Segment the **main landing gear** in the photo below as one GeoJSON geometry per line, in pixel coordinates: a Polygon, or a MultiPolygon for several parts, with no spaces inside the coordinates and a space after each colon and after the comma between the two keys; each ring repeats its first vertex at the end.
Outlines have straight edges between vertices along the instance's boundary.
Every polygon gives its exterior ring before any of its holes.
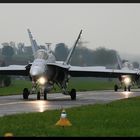
{"type": "Polygon", "coordinates": [[[114,87],[114,91],[117,92],[118,90],[118,85],[115,84],[114,87]]]}
{"type": "Polygon", "coordinates": [[[68,90],[64,89],[62,90],[62,94],[66,95],[70,95],[71,99],[72,100],[76,100],[76,89],[72,89],[71,91],[66,91],[68,90]]]}
{"type": "Polygon", "coordinates": [[[28,97],[30,93],[28,89],[29,88],[24,88],[23,91],[23,99],[28,99],[28,97]]]}
{"type": "Polygon", "coordinates": [[[76,89],[72,89],[70,93],[71,99],[72,100],[76,100],[76,89]]]}

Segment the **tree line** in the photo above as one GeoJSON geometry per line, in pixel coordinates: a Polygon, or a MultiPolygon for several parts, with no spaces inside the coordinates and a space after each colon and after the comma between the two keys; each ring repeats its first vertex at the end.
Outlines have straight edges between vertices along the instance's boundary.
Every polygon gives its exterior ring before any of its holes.
{"type": "MultiPolygon", "coordinates": [[[[72,56],[70,64],[72,65],[81,66],[105,66],[111,68],[117,68],[118,66],[118,64],[117,55],[120,59],[120,57],[119,53],[115,50],[111,49],[108,49],[103,46],[99,47],[94,50],[78,45],[75,50],[72,56]]],[[[0,66],[5,66],[9,64],[27,64],[28,62],[33,60],[33,55],[31,48],[31,46],[29,46],[30,48],[30,53],[29,51],[23,52],[19,51],[15,54],[14,48],[10,46],[3,46],[2,50],[1,48],[0,59],[0,66]],[[12,61],[13,60],[15,61],[12,61]]],[[[71,48],[69,50],[68,46],[63,43],[57,43],[53,52],[55,56],[57,61],[65,61],[71,48]]],[[[2,83],[6,83],[3,85],[9,85],[10,83],[10,78],[6,76],[2,76],[1,74],[0,79],[0,86],[4,84],[2,83]]],[[[134,68],[139,68],[139,63],[135,61],[133,64],[134,68]]],[[[45,48],[45,46],[44,45],[40,45],[40,48],[45,48]]],[[[126,61],[123,58],[122,62],[126,61]]]]}
{"type": "MultiPolygon", "coordinates": [[[[86,66],[104,66],[112,68],[116,68],[118,67],[118,63],[117,56],[117,54],[119,58],[120,57],[119,53],[115,50],[111,49],[108,49],[103,46],[99,47],[94,50],[90,49],[86,47],[77,46],[77,47],[74,52],[72,56],[71,63],[71,65],[86,66]]],[[[64,43],[61,43],[57,44],[54,52],[58,61],[65,61],[67,57],[70,50],[67,45],[64,44],[64,43]]],[[[135,64],[137,63],[136,61],[135,64]]],[[[122,61],[124,61],[123,59],[122,61]]]]}

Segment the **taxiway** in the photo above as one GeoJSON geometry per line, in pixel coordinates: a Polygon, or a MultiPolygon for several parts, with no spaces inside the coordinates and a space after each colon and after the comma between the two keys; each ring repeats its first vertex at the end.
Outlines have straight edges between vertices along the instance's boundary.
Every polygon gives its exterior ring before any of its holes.
{"type": "Polygon", "coordinates": [[[13,114],[21,113],[38,112],[42,112],[46,110],[57,109],[67,108],[77,106],[85,105],[89,104],[104,103],[110,102],[116,100],[137,96],[140,96],[140,89],[133,89],[133,91],[131,92],[122,92],[124,91],[114,92],[113,90],[91,91],[77,92],[77,100],[73,100],[73,102],[70,98],[70,96],[59,93],[48,94],[48,100],[44,101],[42,96],[41,99],[42,100],[36,100],[36,94],[32,94],[30,95],[28,100],[23,100],[23,99],[22,95],[5,96],[1,96],[0,99],[0,116],[8,115],[13,114]]]}

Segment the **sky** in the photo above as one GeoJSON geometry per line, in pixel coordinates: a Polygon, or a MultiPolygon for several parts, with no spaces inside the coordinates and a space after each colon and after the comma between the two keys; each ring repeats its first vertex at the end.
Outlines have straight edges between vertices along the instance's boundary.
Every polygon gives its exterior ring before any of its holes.
{"type": "Polygon", "coordinates": [[[67,46],[72,47],[81,29],[83,30],[82,37],[81,36],[82,41],[89,41],[85,45],[89,48],[93,50],[101,46],[105,47],[109,49],[113,49],[119,52],[140,55],[140,3],[20,3],[0,3],[0,43],[14,41],[15,43],[22,42],[26,45],[30,45],[29,38],[27,32],[27,28],[30,29],[34,37],[40,45],[45,45],[45,43],[50,42],[52,43],[52,47],[61,42],[65,43],[67,46]]]}

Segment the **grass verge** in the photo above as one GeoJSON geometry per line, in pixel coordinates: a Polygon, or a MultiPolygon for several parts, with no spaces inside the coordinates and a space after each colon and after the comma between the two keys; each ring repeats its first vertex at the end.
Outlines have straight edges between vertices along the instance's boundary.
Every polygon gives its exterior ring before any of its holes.
{"type": "Polygon", "coordinates": [[[7,132],[11,132],[15,136],[43,136],[47,137],[47,136],[51,137],[66,136],[77,136],[81,137],[85,136],[106,137],[114,137],[119,136],[123,137],[130,136],[128,137],[135,136],[140,136],[140,118],[139,120],[140,112],[140,108],[139,110],[140,102],[140,97],[132,97],[134,98],[125,99],[105,104],[87,105],[88,106],[77,107],[66,109],[66,111],[68,118],[72,124],[72,126],[68,127],[64,127],[55,126],[55,123],[59,120],[60,116],[62,110],[55,110],[47,111],[40,113],[28,113],[16,115],[12,115],[3,117],[0,117],[0,136],[5,136],[3,135],[7,132]]]}

